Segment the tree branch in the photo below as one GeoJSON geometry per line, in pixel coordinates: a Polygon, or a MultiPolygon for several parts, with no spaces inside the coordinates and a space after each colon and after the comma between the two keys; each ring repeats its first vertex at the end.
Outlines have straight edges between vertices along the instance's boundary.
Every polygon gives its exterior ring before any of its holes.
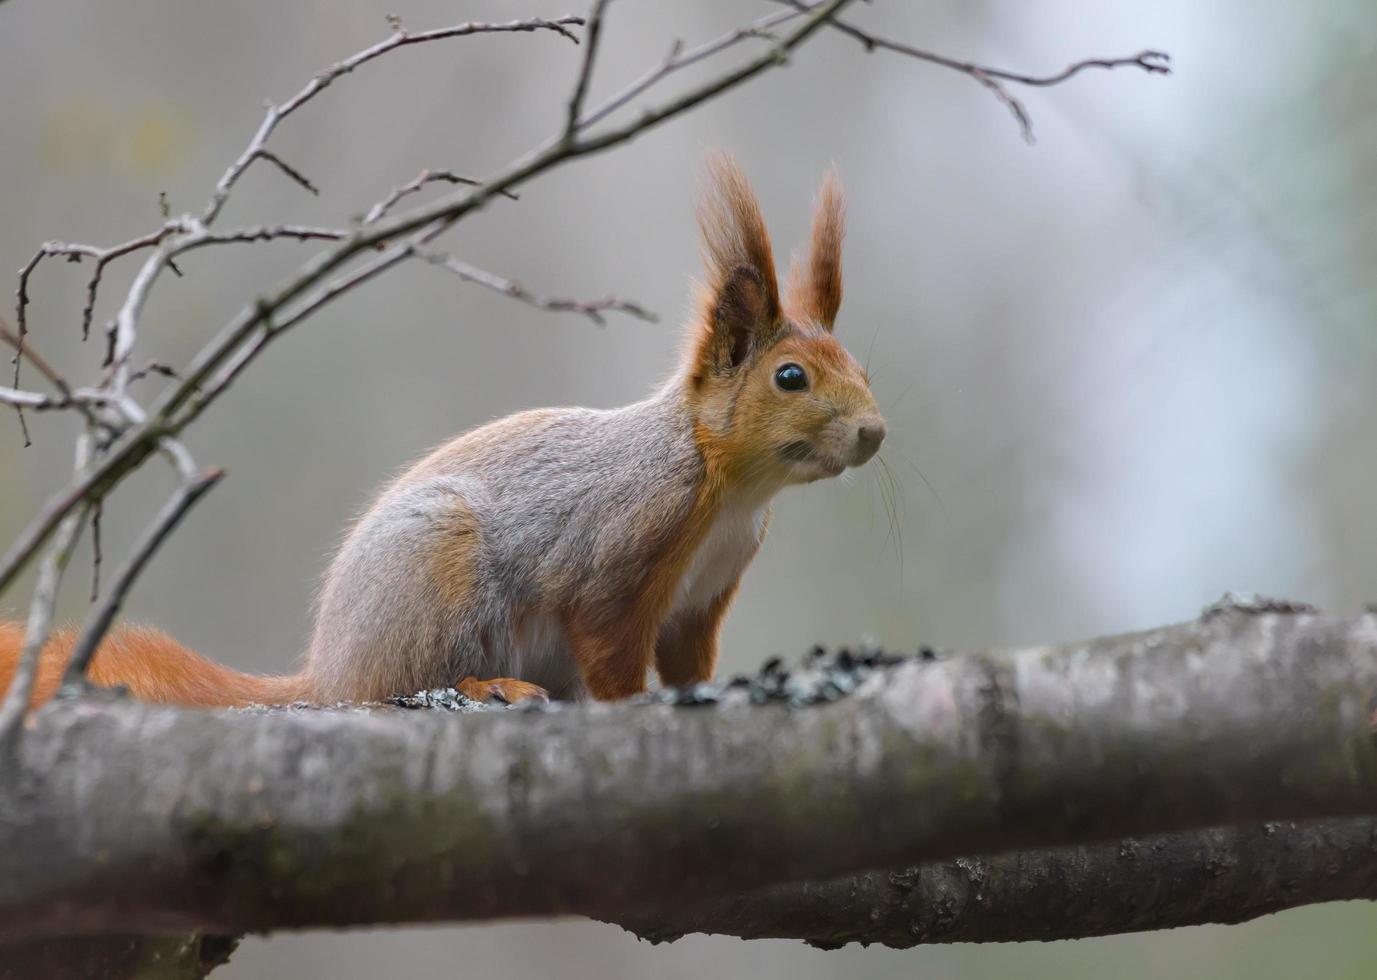
{"type": "MultiPolygon", "coordinates": [[[[384,217],[402,198],[419,191],[427,184],[438,182],[475,187],[482,187],[482,181],[447,171],[434,171],[426,169],[421,171],[417,177],[408,183],[393,188],[386,197],[373,206],[362,219],[361,224],[369,225],[384,217]]],[[[503,191],[501,195],[512,200],[519,200],[519,196],[509,191],[503,191]]]]}
{"type": "Polygon", "coordinates": [[[786,883],[746,895],[686,907],[678,904],[623,914],[611,920],[644,939],[669,942],[691,933],[723,934],[746,938],[791,938],[829,949],[856,942],[902,948],[931,943],[1049,941],[1208,924],[1234,924],[1298,906],[1340,900],[1377,899],[1377,821],[1368,816],[1303,822],[1274,822],[1243,827],[1222,827],[1091,845],[960,858],[842,877],[822,882],[786,883]]]}
{"type": "MultiPolygon", "coordinates": [[[[1048,87],[1062,83],[1083,71],[1092,68],[1110,70],[1121,67],[1136,67],[1150,74],[1170,74],[1170,56],[1162,51],[1145,50],[1131,56],[1114,58],[1088,58],[1073,63],[1061,71],[1039,76],[990,67],[949,57],[861,29],[850,23],[831,17],[831,26],[858,41],[867,51],[886,50],[968,75],[985,87],[1011,112],[1018,124],[1024,140],[1031,145],[1035,141],[1030,116],[1020,100],[1011,94],[1002,82],[1010,82],[1035,87],[1048,87]]],[[[795,0],[776,0],[799,12],[810,12],[818,4],[795,0]]]]}
{"type": "Polygon", "coordinates": [[[909,662],[869,673],[850,696],[831,678],[828,696],[808,698],[806,674],[754,688],[729,685],[692,691],[693,708],[651,703],[454,714],[285,711],[210,714],[93,699],[61,702],[35,714],[0,789],[0,936],[202,929],[223,935],[262,929],[585,913],[616,919],[656,905],[672,875],[678,904],[797,882],[1015,847],[1041,848],[1247,822],[1369,815],[1377,803],[1377,748],[1368,725],[1377,678],[1377,616],[1343,619],[1230,604],[1185,625],[1073,644],[909,662]]]}
{"type": "Polygon", "coordinates": [[[448,271],[465,281],[477,284],[536,308],[554,312],[574,312],[587,317],[600,327],[606,323],[603,312],[616,311],[647,322],[657,322],[659,317],[638,304],[610,297],[599,300],[579,300],[564,298],[550,298],[538,296],[517,282],[496,275],[462,261],[446,253],[433,250],[412,249],[412,254],[430,264],[448,271]]]}
{"type": "Polygon", "coordinates": [[[563,139],[570,142],[574,139],[578,131],[583,105],[591,80],[600,40],[603,14],[609,0],[594,0],[587,20],[586,39],[579,71],[567,110],[567,118],[563,133],[563,139]]]}

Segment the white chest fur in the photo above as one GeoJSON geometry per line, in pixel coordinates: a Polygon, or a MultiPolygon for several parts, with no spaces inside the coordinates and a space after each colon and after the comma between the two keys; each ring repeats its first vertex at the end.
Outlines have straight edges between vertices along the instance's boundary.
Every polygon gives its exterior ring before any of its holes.
{"type": "Polygon", "coordinates": [[[768,512],[768,504],[751,505],[727,504],[718,515],[690,561],[679,583],[671,610],[671,614],[704,608],[738,578],[759,545],[768,512]]]}

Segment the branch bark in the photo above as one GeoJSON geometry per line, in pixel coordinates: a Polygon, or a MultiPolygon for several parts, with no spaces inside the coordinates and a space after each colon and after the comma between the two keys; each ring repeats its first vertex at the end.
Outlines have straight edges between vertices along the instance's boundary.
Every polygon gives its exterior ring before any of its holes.
{"type": "Polygon", "coordinates": [[[1222,827],[1077,847],[1012,852],[985,857],[967,857],[846,876],[822,882],[787,883],[745,895],[705,903],[624,914],[610,920],[645,939],[669,942],[695,932],[748,938],[790,938],[831,949],[855,942],[901,948],[932,943],[1046,941],[1209,924],[1234,924],[1298,906],[1340,900],[1377,899],[1377,819],[1360,817],[1304,822],[1272,822],[1244,827],[1222,827]]]}
{"type": "MultiPolygon", "coordinates": [[[[35,715],[0,781],[0,939],[137,931],[235,934],[248,930],[583,913],[615,919],[657,905],[671,875],[677,904],[744,893],[762,887],[1011,848],[1043,848],[1257,821],[1370,815],[1377,800],[1377,750],[1369,725],[1377,676],[1377,616],[1345,619],[1230,605],[1185,625],[1080,643],[906,663],[870,674],[849,697],[808,706],[751,703],[753,691],[733,686],[694,692],[695,708],[648,703],[467,714],[290,711],[207,714],[89,698],[56,704],[35,715]]],[[[805,678],[777,689],[797,701],[805,678]]]]}

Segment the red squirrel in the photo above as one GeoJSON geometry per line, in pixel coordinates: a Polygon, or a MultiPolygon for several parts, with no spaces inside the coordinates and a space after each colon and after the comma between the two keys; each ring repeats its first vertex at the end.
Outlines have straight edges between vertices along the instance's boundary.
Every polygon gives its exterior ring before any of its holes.
{"type": "MultiPolygon", "coordinates": [[[[807,253],[795,260],[781,300],[769,238],[755,197],[744,175],[728,157],[713,158],[699,215],[706,274],[677,373],[647,400],[612,410],[565,408],[523,412],[468,431],[431,453],[389,485],[355,524],[324,577],[310,646],[301,671],[289,676],[249,676],[209,662],[157,630],[131,627],[116,631],[99,647],[88,674],[96,685],[122,685],[145,701],[209,707],[260,703],[365,701],[451,685],[476,701],[513,703],[535,697],[618,699],[644,692],[652,664],[665,685],[681,686],[712,678],[721,623],[766,530],[773,496],[785,486],[831,477],[871,459],[886,433],[863,368],[832,335],[842,293],[843,198],[835,176],[822,182],[807,253]]],[[[60,630],[43,651],[33,703],[51,697],[76,637],[60,630]]],[[[22,646],[22,628],[0,622],[0,689],[8,685],[22,646]]]]}

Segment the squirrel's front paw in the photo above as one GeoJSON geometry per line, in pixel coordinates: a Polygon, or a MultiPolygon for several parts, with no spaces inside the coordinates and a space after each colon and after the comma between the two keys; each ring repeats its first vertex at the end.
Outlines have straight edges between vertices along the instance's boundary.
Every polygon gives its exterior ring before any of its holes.
{"type": "Polygon", "coordinates": [[[487,704],[515,704],[529,699],[547,703],[550,699],[548,692],[537,685],[513,679],[503,678],[485,680],[469,677],[457,684],[457,690],[471,700],[487,704]]]}

